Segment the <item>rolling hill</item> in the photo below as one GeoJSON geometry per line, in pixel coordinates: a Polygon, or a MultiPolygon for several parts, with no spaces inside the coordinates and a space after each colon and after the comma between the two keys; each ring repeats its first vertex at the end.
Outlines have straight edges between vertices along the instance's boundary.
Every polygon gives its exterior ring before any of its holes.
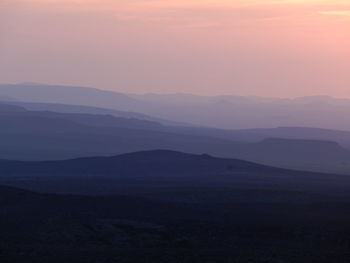
{"type": "Polygon", "coordinates": [[[216,158],[211,156],[187,154],[173,151],[158,150],[125,154],[112,157],[95,157],[58,161],[30,162],[0,160],[0,183],[21,187],[26,187],[33,190],[59,192],[63,193],[108,194],[119,192],[133,192],[141,190],[159,189],[179,187],[183,188],[200,187],[220,188],[227,187],[242,189],[270,189],[274,191],[305,191],[324,194],[331,193],[338,196],[347,196],[347,190],[350,186],[350,177],[346,176],[327,174],[296,171],[269,167],[241,160],[216,158]]]}

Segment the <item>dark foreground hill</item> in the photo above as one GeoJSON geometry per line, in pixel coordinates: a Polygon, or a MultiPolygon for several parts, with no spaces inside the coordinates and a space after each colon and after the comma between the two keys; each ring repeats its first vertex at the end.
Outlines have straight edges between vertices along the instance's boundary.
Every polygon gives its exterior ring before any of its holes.
{"type": "MultiPolygon", "coordinates": [[[[210,200],[218,203],[237,198],[230,189],[237,189],[252,190],[257,189],[270,191],[270,199],[279,202],[278,194],[288,190],[292,197],[285,197],[292,201],[294,195],[299,199],[309,202],[315,197],[310,195],[326,195],[339,200],[349,197],[350,177],[346,176],[297,171],[275,168],[239,160],[217,158],[207,155],[194,155],[171,151],[158,150],[152,151],[139,152],[109,157],[97,157],[58,161],[30,162],[0,160],[0,183],[26,188],[43,192],[69,193],[78,194],[109,194],[120,193],[145,195],[149,194],[162,199],[162,193],[173,192],[172,198],[182,200],[188,193],[188,189],[192,194],[187,197],[195,202],[205,200],[205,192],[195,189],[211,189],[209,190],[221,189],[222,196],[217,196],[215,200],[210,200]]],[[[250,196],[245,200],[258,200],[250,196]]],[[[169,196],[163,197],[168,200],[169,196]]]]}
{"type": "MultiPolygon", "coordinates": [[[[313,203],[296,202],[292,204],[288,202],[275,203],[266,201],[262,203],[233,201],[223,204],[154,201],[136,197],[115,196],[86,196],[41,194],[8,187],[0,187],[0,234],[0,261],[6,263],[22,262],[49,263],[112,263],[117,262],[134,263],[163,262],[176,263],[180,262],[203,263],[221,262],[225,263],[296,262],[344,263],[349,262],[350,206],[349,202],[338,202],[330,200],[315,199],[313,203]]],[[[247,194],[254,195],[260,191],[248,191],[247,194]]]]}
{"type": "Polygon", "coordinates": [[[194,155],[171,151],[160,150],[127,154],[111,157],[97,157],[58,161],[32,162],[0,161],[0,184],[30,189],[31,191],[0,185],[0,261],[7,263],[19,262],[86,263],[158,263],[169,262],[210,263],[215,262],[230,263],[292,262],[349,263],[350,233],[350,177],[288,170],[264,166],[240,160],[215,158],[208,155],[194,155]]]}

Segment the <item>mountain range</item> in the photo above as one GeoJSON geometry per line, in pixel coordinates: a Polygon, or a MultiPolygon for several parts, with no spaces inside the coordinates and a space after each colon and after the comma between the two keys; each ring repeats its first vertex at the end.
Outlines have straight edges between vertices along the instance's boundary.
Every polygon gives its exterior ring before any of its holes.
{"type": "Polygon", "coordinates": [[[350,125],[343,121],[350,114],[350,100],[333,98],[325,96],[306,97],[291,99],[227,96],[208,97],[183,94],[175,94],[163,95],[151,94],[143,95],[127,94],[84,87],[75,87],[38,84],[1,84],[0,89],[0,96],[17,101],[80,105],[97,107],[129,112],[139,112],[146,115],[175,122],[195,124],[195,125],[229,129],[263,128],[280,127],[309,127],[340,130],[350,130],[350,125]]]}
{"type": "Polygon", "coordinates": [[[152,94],[141,95],[125,94],[82,87],[70,87],[25,83],[14,85],[0,85],[0,261],[6,263],[20,262],[129,263],[167,262],[171,263],[294,262],[347,263],[349,258],[350,214],[350,134],[345,118],[349,108],[349,101],[323,97],[288,99],[225,96],[211,97],[177,94],[168,95],[152,94]]]}
{"type": "MultiPolygon", "coordinates": [[[[118,117],[108,114],[74,113],[55,112],[44,110],[29,110],[22,106],[8,102],[0,105],[0,119],[2,126],[0,133],[0,158],[18,160],[47,160],[64,159],[102,155],[106,156],[138,151],[164,149],[200,154],[205,153],[220,157],[231,158],[236,158],[279,167],[313,171],[339,173],[345,174],[350,172],[350,153],[347,149],[350,141],[350,132],[303,128],[286,128],[243,130],[225,130],[191,126],[169,125],[148,120],[132,118],[118,117]]],[[[70,110],[75,107],[66,106],[70,110]]],[[[64,105],[59,106],[64,109],[64,105]]]]}

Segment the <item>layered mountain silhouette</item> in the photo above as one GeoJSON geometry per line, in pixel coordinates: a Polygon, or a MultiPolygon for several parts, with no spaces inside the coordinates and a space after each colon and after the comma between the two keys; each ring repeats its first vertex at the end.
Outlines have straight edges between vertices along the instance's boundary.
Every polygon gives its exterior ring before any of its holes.
{"type": "Polygon", "coordinates": [[[349,154],[349,150],[342,147],[337,143],[330,141],[306,140],[272,138],[256,143],[246,144],[239,146],[233,151],[232,156],[239,158],[280,167],[284,167],[303,170],[303,169],[316,171],[345,173],[350,164],[349,154]]]}
{"type": "MultiPolygon", "coordinates": [[[[168,126],[152,121],[129,118],[123,118],[110,115],[104,115],[80,113],[64,113],[45,111],[30,111],[17,105],[0,104],[0,119],[2,126],[0,133],[0,158],[18,160],[44,160],[65,159],[101,155],[112,155],[145,150],[166,149],[197,154],[206,153],[221,157],[236,158],[281,167],[314,171],[342,173],[350,172],[350,154],[348,150],[331,141],[286,139],[282,138],[270,139],[268,135],[281,135],[279,129],[266,131],[236,131],[180,126],[168,126]],[[242,138],[241,134],[246,134],[246,138],[242,138]]],[[[343,132],[329,131],[325,132],[321,131],[321,138],[341,138],[346,146],[347,133],[343,132]],[[342,138],[338,134],[344,135],[342,138]]],[[[288,132],[285,132],[287,138],[288,132]]]]}
{"type": "Polygon", "coordinates": [[[216,262],[322,262],[347,263],[349,258],[350,146],[350,126],[344,120],[350,111],[349,101],[320,96],[290,99],[226,96],[210,97],[181,94],[160,95],[156,94],[134,95],[81,87],[54,86],[31,83],[0,86],[0,261],[5,263],[22,262],[126,263],[191,262],[211,263],[216,262]]]}
{"type": "Polygon", "coordinates": [[[13,105],[22,107],[28,110],[33,111],[45,111],[63,113],[89,114],[98,115],[108,115],[120,118],[137,119],[142,120],[146,120],[163,124],[167,125],[176,126],[185,125],[184,123],[176,122],[158,118],[149,116],[144,114],[140,113],[125,111],[103,108],[89,106],[66,104],[44,103],[27,102],[13,101],[0,101],[0,103],[13,105]]]}
{"type": "Polygon", "coordinates": [[[124,94],[110,91],[106,91],[92,88],[85,87],[65,86],[24,83],[15,85],[9,84],[4,84],[0,85],[0,95],[4,97],[12,97],[19,101],[30,102],[38,102],[51,103],[64,104],[83,105],[116,109],[123,109],[127,111],[132,110],[133,106],[138,104],[138,101],[124,94]]]}
{"type": "Polygon", "coordinates": [[[350,131],[341,131],[335,130],[314,128],[302,127],[283,127],[264,129],[253,129],[231,130],[218,129],[199,127],[188,126],[186,127],[183,126],[179,128],[177,127],[172,127],[175,131],[182,133],[189,133],[204,136],[208,136],[215,137],[232,140],[238,142],[257,142],[261,141],[265,139],[274,138],[278,138],[302,140],[334,141],[338,143],[342,146],[346,148],[350,148],[350,131]]]}
{"type": "Polygon", "coordinates": [[[0,86],[0,96],[13,98],[18,101],[83,105],[125,111],[140,112],[154,117],[181,123],[191,123],[202,126],[235,129],[280,127],[312,127],[328,129],[345,130],[350,129],[350,125],[343,121],[350,114],[350,101],[345,99],[338,99],[325,96],[307,97],[292,99],[262,98],[256,97],[222,96],[210,97],[181,94],[159,95],[155,94],[139,95],[126,94],[83,87],[77,87],[31,84],[4,85],[0,86]]]}
{"type": "Polygon", "coordinates": [[[0,104],[0,113],[15,113],[20,112],[22,113],[26,111],[26,109],[22,107],[17,106],[9,104],[0,104]]]}

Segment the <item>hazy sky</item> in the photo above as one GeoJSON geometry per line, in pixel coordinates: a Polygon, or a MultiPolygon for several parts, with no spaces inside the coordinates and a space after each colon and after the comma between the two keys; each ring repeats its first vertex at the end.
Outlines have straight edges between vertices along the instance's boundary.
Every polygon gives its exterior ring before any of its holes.
{"type": "Polygon", "coordinates": [[[132,93],[178,93],[251,95],[268,96],[283,96],[327,95],[350,97],[350,0],[345,0],[0,0],[0,82],[36,82],[81,85],[132,93]]]}

